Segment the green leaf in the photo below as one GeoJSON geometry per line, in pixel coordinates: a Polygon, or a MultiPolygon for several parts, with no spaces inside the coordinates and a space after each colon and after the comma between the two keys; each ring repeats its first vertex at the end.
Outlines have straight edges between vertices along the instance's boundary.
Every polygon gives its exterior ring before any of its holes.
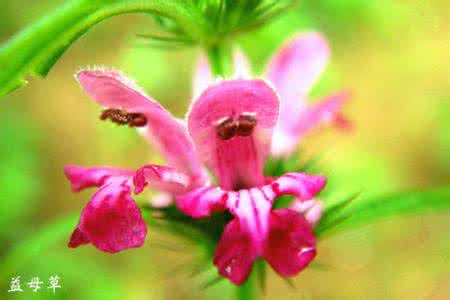
{"type": "Polygon", "coordinates": [[[314,230],[316,235],[319,237],[333,233],[341,232],[341,230],[354,228],[360,226],[398,215],[412,215],[422,213],[450,212],[450,186],[428,190],[400,193],[384,196],[376,197],[364,200],[358,200],[346,199],[325,210],[323,217],[314,230]]]}
{"type": "Polygon", "coordinates": [[[0,269],[0,279],[6,278],[21,268],[47,250],[56,243],[68,238],[75,227],[79,216],[77,215],[63,217],[33,232],[31,232],[29,236],[25,238],[6,253],[5,257],[2,258],[2,263],[0,269]]]}
{"type": "Polygon", "coordinates": [[[45,76],[54,64],[67,49],[70,45],[97,23],[116,15],[131,13],[145,13],[154,14],[168,18],[172,20],[185,31],[186,35],[195,40],[201,42],[207,38],[208,24],[192,1],[180,0],[73,0],[34,24],[14,37],[0,48],[0,95],[4,95],[26,84],[25,78],[28,74],[45,76]]]}

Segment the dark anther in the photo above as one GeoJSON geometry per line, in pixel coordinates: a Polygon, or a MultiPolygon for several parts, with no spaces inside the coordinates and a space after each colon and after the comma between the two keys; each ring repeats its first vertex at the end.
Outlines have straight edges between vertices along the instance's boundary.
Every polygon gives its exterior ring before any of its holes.
{"type": "Polygon", "coordinates": [[[255,116],[242,114],[243,115],[240,115],[238,119],[237,124],[236,134],[240,136],[250,136],[253,132],[255,125],[256,127],[257,121],[255,117],[253,117],[255,116]]]}
{"type": "Polygon", "coordinates": [[[230,139],[236,135],[237,125],[237,123],[230,117],[229,117],[217,123],[216,131],[219,138],[223,140],[227,140],[230,139]]]}
{"type": "Polygon", "coordinates": [[[129,115],[131,119],[128,124],[131,127],[142,127],[146,125],[147,124],[147,120],[145,116],[143,114],[135,113],[134,113],[129,115]]]}
{"type": "Polygon", "coordinates": [[[100,119],[102,120],[106,120],[108,119],[115,123],[119,125],[124,125],[128,124],[131,127],[141,127],[146,125],[147,121],[146,117],[142,114],[138,113],[129,113],[124,110],[120,109],[115,109],[109,108],[111,109],[106,109],[101,112],[100,119]]]}

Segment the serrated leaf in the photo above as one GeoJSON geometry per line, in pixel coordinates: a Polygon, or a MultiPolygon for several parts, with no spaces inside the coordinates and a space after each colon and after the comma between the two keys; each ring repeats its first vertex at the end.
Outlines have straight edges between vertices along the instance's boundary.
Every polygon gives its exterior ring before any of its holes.
{"type": "Polygon", "coordinates": [[[314,230],[316,236],[320,237],[345,230],[368,224],[391,217],[403,215],[412,215],[422,213],[427,213],[450,212],[450,186],[420,191],[406,192],[366,199],[356,200],[350,205],[346,206],[336,213],[335,208],[349,200],[344,200],[340,203],[325,211],[324,216],[314,230]]]}

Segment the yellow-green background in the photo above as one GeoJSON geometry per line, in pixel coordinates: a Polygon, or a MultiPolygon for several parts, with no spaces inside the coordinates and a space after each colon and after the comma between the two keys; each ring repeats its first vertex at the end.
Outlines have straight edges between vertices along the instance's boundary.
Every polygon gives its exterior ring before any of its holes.
{"type": "MultiPolygon", "coordinates": [[[[195,257],[195,250],[184,242],[162,234],[150,227],[145,247],[114,255],[102,253],[90,246],[73,249],[65,247],[72,225],[92,192],[72,194],[62,171],[65,164],[135,167],[161,159],[134,131],[98,121],[99,107],[90,100],[74,80],[73,73],[84,66],[105,65],[122,69],[177,116],[183,117],[190,99],[191,74],[200,49],[162,50],[149,47],[146,41],[137,38],[135,34],[155,32],[157,28],[152,18],[144,15],[118,16],[97,26],[74,44],[45,79],[32,79],[27,87],[0,99],[0,299],[228,299],[230,287],[223,283],[206,290],[199,287],[207,276],[193,279],[184,264],[195,257]],[[57,273],[61,278],[62,288],[53,295],[47,290],[33,293],[24,285],[33,275],[45,280],[57,273]],[[24,293],[11,295],[7,293],[9,279],[21,274],[24,293]],[[69,215],[75,217],[42,233],[42,228],[69,215]],[[176,251],[161,249],[159,240],[176,247],[176,251]]],[[[341,88],[351,89],[353,96],[345,111],[354,123],[354,131],[347,135],[328,130],[317,132],[303,141],[303,154],[320,158],[320,169],[331,178],[325,194],[325,200],[361,191],[365,196],[405,190],[440,186],[450,183],[450,2],[443,0],[382,0],[378,1],[348,0],[304,0],[300,6],[261,31],[240,38],[241,47],[248,53],[256,71],[261,71],[266,60],[285,38],[300,30],[321,30],[329,38],[333,51],[332,62],[312,95],[319,96],[341,88]]],[[[318,268],[310,268],[295,278],[295,290],[270,271],[264,299],[450,299],[450,216],[442,214],[402,218],[387,221],[332,237],[319,242],[318,268]]],[[[61,3],[57,1],[3,0],[0,12],[0,42],[4,42],[15,33],[61,3]]]]}

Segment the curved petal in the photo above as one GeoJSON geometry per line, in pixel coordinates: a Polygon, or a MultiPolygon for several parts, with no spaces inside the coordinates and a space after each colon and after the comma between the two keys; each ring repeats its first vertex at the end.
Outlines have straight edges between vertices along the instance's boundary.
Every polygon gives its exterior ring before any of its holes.
{"type": "Polygon", "coordinates": [[[135,194],[139,194],[143,191],[146,186],[163,191],[169,192],[175,194],[183,193],[187,191],[191,183],[189,176],[172,168],[156,165],[146,165],[137,170],[133,180],[135,188],[135,194]]]}
{"type": "Polygon", "coordinates": [[[341,92],[334,95],[330,96],[319,102],[306,107],[295,122],[292,122],[292,126],[290,131],[276,130],[274,133],[271,152],[276,157],[286,156],[294,152],[301,138],[315,128],[324,125],[332,124],[340,129],[347,130],[351,128],[351,122],[340,112],[351,95],[347,92],[341,92]]]}
{"type": "MultiPolygon", "coordinates": [[[[193,79],[193,95],[195,99],[205,90],[215,82],[211,72],[207,57],[205,55],[201,55],[196,67],[193,79]]],[[[246,56],[240,49],[236,48],[233,53],[234,73],[234,78],[246,78],[250,76],[251,70],[250,64],[246,56]]]]}
{"type": "Polygon", "coordinates": [[[179,169],[193,176],[202,176],[202,171],[192,142],[183,123],[176,119],[158,103],[148,96],[130,80],[117,72],[109,70],[85,70],[79,72],[76,76],[80,84],[89,95],[100,104],[107,108],[122,109],[129,113],[136,113],[143,114],[146,119],[146,124],[144,130],[146,136],[153,141],[165,157],[170,165],[179,169]]]}
{"type": "Polygon", "coordinates": [[[295,199],[290,207],[291,209],[304,215],[305,218],[311,227],[314,227],[318,222],[321,218],[323,214],[324,206],[322,202],[314,199],[309,200],[305,201],[300,201],[297,199],[295,199]]]}
{"type": "Polygon", "coordinates": [[[147,227],[144,221],[137,205],[130,195],[131,189],[128,178],[124,177],[114,177],[97,191],[83,210],[78,226],[72,237],[69,245],[75,247],[88,241],[100,250],[111,253],[118,252],[130,248],[140,247],[144,242],[147,231],[147,227]]]}
{"type": "Polygon", "coordinates": [[[299,201],[305,201],[310,199],[313,197],[323,189],[326,183],[326,177],[319,175],[310,175],[303,173],[286,173],[272,182],[271,185],[277,196],[286,195],[292,195],[296,196],[299,201]]]}
{"type": "Polygon", "coordinates": [[[344,129],[349,128],[350,124],[348,120],[341,113],[342,108],[349,98],[350,94],[346,92],[342,92],[337,94],[330,96],[319,102],[311,105],[304,111],[299,119],[295,130],[299,137],[304,135],[314,128],[322,125],[333,124],[344,129]]]}
{"type": "Polygon", "coordinates": [[[185,194],[180,195],[176,197],[176,203],[178,208],[187,215],[198,218],[210,216],[213,211],[221,210],[228,208],[235,217],[246,220],[245,222],[249,232],[253,234],[257,240],[259,236],[264,235],[267,230],[267,222],[266,218],[274,200],[278,197],[284,195],[293,195],[297,197],[298,201],[305,201],[310,199],[320,192],[324,187],[326,183],[326,177],[318,175],[310,175],[303,173],[287,173],[267,184],[249,189],[242,189],[238,191],[229,191],[219,187],[215,187],[207,186],[196,188],[185,194]]]}
{"type": "Polygon", "coordinates": [[[330,54],[330,50],[326,39],[319,33],[312,32],[297,35],[281,47],[272,58],[268,65],[266,73],[266,77],[275,87],[280,96],[281,101],[280,106],[280,121],[276,129],[291,132],[293,124],[295,124],[306,105],[307,95],[326,67],[330,54]]]}
{"type": "Polygon", "coordinates": [[[253,243],[245,229],[241,227],[241,222],[237,219],[236,219],[227,224],[220,240],[214,254],[213,263],[217,266],[219,274],[229,279],[235,284],[239,285],[245,282],[249,275],[252,269],[253,263],[257,256],[254,250],[253,243]]]}
{"type": "Polygon", "coordinates": [[[264,252],[264,257],[278,274],[286,277],[295,275],[306,267],[314,258],[316,254],[316,241],[309,225],[306,220],[301,214],[289,209],[273,210],[270,217],[270,229],[264,252]]]}
{"type": "Polygon", "coordinates": [[[72,189],[75,193],[89,187],[99,187],[103,185],[107,180],[109,178],[113,176],[128,176],[130,177],[134,175],[134,171],[131,170],[121,169],[110,167],[93,167],[91,168],[72,165],[65,165],[64,170],[65,174],[71,183],[72,189]]]}
{"type": "Polygon", "coordinates": [[[190,192],[180,196],[176,197],[176,203],[179,210],[188,215],[194,218],[200,218],[210,216],[212,212],[226,209],[225,208],[225,204],[227,193],[217,187],[200,187],[190,192]]]}
{"type": "Polygon", "coordinates": [[[278,98],[276,94],[263,80],[231,80],[221,82],[207,89],[193,105],[188,117],[188,128],[201,158],[217,177],[222,188],[231,190],[262,185],[264,182],[263,167],[269,151],[272,135],[272,130],[278,118],[278,98]],[[239,135],[234,132],[223,132],[227,137],[219,135],[219,130],[231,128],[221,126],[237,126],[230,129],[240,128],[239,121],[247,117],[254,122],[245,129],[251,128],[245,135],[239,135]]]}

